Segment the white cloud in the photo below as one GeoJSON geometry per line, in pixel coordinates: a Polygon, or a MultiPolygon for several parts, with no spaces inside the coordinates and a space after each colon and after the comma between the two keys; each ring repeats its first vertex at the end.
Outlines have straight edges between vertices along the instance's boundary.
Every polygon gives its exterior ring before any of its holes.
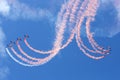
{"type": "Polygon", "coordinates": [[[6,0],[0,0],[0,14],[4,16],[8,15],[10,10],[10,6],[8,4],[6,0]]]}
{"type": "Polygon", "coordinates": [[[120,1],[118,0],[113,1],[114,3],[114,5],[116,9],[118,12],[118,18],[120,21],[120,1]]]}
{"type": "Polygon", "coordinates": [[[31,19],[35,20],[33,19],[37,20],[35,19],[48,18],[49,20],[53,20],[53,16],[49,10],[45,9],[37,8],[33,8],[27,5],[28,4],[21,3],[17,0],[1,0],[0,5],[0,14],[2,14],[2,16],[3,16],[10,19],[16,20],[17,19],[22,19],[20,18],[25,19],[30,19],[33,20],[31,19]]]}
{"type": "Polygon", "coordinates": [[[120,33],[120,1],[118,0],[112,0],[113,4],[115,7],[118,13],[117,16],[118,21],[117,22],[117,26],[112,28],[111,33],[110,31],[111,34],[110,35],[111,37],[119,33],[120,33]]]}
{"type": "MultiPolygon", "coordinates": [[[[113,37],[119,33],[120,33],[120,0],[101,0],[101,6],[103,5],[105,6],[103,6],[104,8],[102,9],[108,9],[109,8],[108,5],[109,5],[111,9],[111,4],[114,8],[112,9],[115,9],[117,11],[116,14],[115,21],[115,25],[114,26],[110,23],[108,23],[112,25],[109,25],[109,26],[108,30],[104,29],[97,29],[96,32],[99,31],[97,32],[101,33],[102,37],[104,35],[104,37],[113,37]],[[104,34],[102,33],[108,33],[106,35],[104,34]],[[107,8],[106,6],[107,4],[107,8]]],[[[108,15],[111,14],[112,16],[112,11],[109,13],[107,13],[108,15]]],[[[100,9],[101,8],[103,7],[100,7],[100,9]]],[[[114,13],[113,15],[115,15],[114,13]]],[[[108,27],[108,26],[107,25],[107,27],[108,27]]]]}

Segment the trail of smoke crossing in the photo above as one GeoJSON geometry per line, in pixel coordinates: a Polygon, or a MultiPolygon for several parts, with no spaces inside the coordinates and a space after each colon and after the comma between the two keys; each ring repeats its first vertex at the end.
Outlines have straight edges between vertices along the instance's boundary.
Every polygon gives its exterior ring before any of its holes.
{"type": "MultiPolygon", "coordinates": [[[[58,15],[58,18],[56,24],[56,35],[52,50],[46,51],[44,51],[33,48],[27,41],[27,37],[24,38],[24,43],[26,44],[29,49],[37,53],[45,54],[49,54],[50,55],[44,58],[35,58],[29,55],[23,51],[17,40],[17,44],[19,50],[20,50],[23,55],[27,57],[28,58],[25,58],[17,53],[14,49],[14,48],[10,46],[10,48],[17,57],[26,63],[30,64],[31,65],[41,65],[49,61],[56,55],[57,55],[60,50],[63,49],[68,46],[68,45],[73,39],[75,34],[76,41],[80,50],[87,56],[91,58],[96,60],[101,59],[105,57],[106,53],[108,54],[110,50],[104,49],[100,46],[98,44],[94,39],[91,32],[90,31],[90,24],[94,19],[95,15],[96,17],[96,12],[99,6],[99,0],[84,0],[82,3],[82,0],[69,0],[67,3],[63,4],[61,9],[58,15]],[[89,42],[92,48],[93,49],[90,49],[85,45],[80,36],[81,32],[81,27],[84,22],[85,18],[86,19],[85,23],[86,27],[86,34],[89,42]],[[69,38],[66,40],[65,44],[63,44],[64,36],[65,32],[67,28],[71,30],[69,38]],[[93,53],[102,54],[99,56],[94,56],[89,53],[93,53]],[[29,60],[30,59],[32,60],[29,60]],[[34,61],[35,60],[37,61],[34,61]]],[[[20,64],[19,61],[18,63],[20,64]]]]}

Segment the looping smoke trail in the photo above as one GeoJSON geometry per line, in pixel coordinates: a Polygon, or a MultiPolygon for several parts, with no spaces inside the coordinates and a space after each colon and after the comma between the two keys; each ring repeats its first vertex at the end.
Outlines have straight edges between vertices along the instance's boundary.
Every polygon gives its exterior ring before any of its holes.
{"type": "Polygon", "coordinates": [[[12,55],[8,49],[7,47],[6,50],[6,51],[8,54],[15,62],[21,64],[19,65],[27,66],[31,67],[35,65],[26,64],[22,62],[21,62],[14,57],[12,55]]]}
{"type": "MultiPolygon", "coordinates": [[[[24,38],[24,42],[28,48],[37,53],[44,54],[49,54],[53,52],[54,50],[45,51],[39,50],[34,48],[28,43],[27,38],[24,38]]],[[[73,30],[69,38],[66,42],[65,45],[64,43],[60,49],[63,49],[68,46],[70,42],[72,42],[73,37],[74,38],[74,32],[73,30]]]]}
{"type": "Polygon", "coordinates": [[[26,53],[24,52],[20,45],[18,40],[17,39],[16,44],[19,50],[23,55],[32,60],[38,61],[42,59],[36,58],[34,58],[30,56],[26,53]]]}
{"type": "Polygon", "coordinates": [[[16,43],[18,48],[22,54],[23,55],[18,54],[11,45],[14,43],[10,43],[10,45],[8,46],[13,53],[21,60],[24,62],[21,62],[13,57],[11,53],[9,51],[7,47],[6,50],[11,58],[18,63],[24,66],[38,66],[43,64],[49,61],[62,49],[63,49],[69,45],[72,41],[75,35],[76,41],[80,50],[87,56],[91,58],[96,60],[104,58],[108,53],[109,55],[110,49],[105,49],[98,44],[94,39],[91,31],[90,30],[90,23],[95,20],[94,18],[95,16],[100,3],[99,4],[99,0],[69,0],[67,3],[63,4],[61,9],[59,13],[58,12],[58,17],[56,23],[56,37],[54,42],[53,47],[51,50],[47,51],[39,50],[34,48],[28,43],[27,38],[29,37],[24,37],[24,42],[29,49],[37,53],[43,54],[50,54],[47,57],[43,58],[37,58],[30,56],[25,52],[24,51],[21,47],[18,39],[16,43]],[[86,19],[85,23],[86,29],[86,33],[87,37],[92,49],[89,48],[85,45],[80,36],[81,32],[81,27],[84,22],[85,18],[86,19]],[[64,36],[66,29],[70,29],[70,35],[68,39],[67,38],[66,43],[63,44],[63,40],[65,36],[64,36]],[[90,53],[95,53],[101,55],[99,56],[91,55],[90,53]]]}

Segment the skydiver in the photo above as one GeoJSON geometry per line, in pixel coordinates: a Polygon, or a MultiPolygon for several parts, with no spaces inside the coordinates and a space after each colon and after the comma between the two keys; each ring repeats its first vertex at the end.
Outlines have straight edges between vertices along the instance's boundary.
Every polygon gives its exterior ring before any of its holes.
{"type": "Polygon", "coordinates": [[[108,47],[108,50],[111,51],[111,47],[108,47]]]}
{"type": "Polygon", "coordinates": [[[9,48],[13,46],[15,43],[16,42],[10,41],[9,45],[8,43],[7,46],[8,48],[9,46],[9,48]]]}
{"type": "Polygon", "coordinates": [[[17,39],[18,41],[22,41],[22,40],[19,36],[17,39]]]}
{"type": "Polygon", "coordinates": [[[7,44],[7,47],[11,47],[10,44],[7,44]]]}
{"type": "Polygon", "coordinates": [[[101,49],[102,54],[104,54],[104,48],[102,46],[101,49]]]}
{"type": "Polygon", "coordinates": [[[29,38],[29,35],[25,34],[27,35],[24,35],[25,38],[29,38]]]}
{"type": "Polygon", "coordinates": [[[107,55],[110,54],[110,49],[106,50],[104,50],[103,53],[107,55]]]}
{"type": "Polygon", "coordinates": [[[15,42],[14,41],[10,41],[10,44],[15,44],[15,42]]]}

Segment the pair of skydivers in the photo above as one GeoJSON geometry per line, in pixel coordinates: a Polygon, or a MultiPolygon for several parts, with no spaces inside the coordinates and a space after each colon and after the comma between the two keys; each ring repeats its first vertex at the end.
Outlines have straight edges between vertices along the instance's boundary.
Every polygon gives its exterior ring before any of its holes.
{"type": "MultiPolygon", "coordinates": [[[[7,43],[7,47],[9,47],[9,48],[13,46],[13,45],[17,43],[13,41],[9,41],[11,42],[8,44],[7,43]]],[[[29,38],[29,35],[25,34],[27,35],[24,35],[24,38],[29,38]]],[[[17,41],[21,41],[23,40],[19,37],[18,36],[17,41]]]]}
{"type": "Polygon", "coordinates": [[[110,53],[111,49],[110,45],[108,48],[108,50],[104,50],[104,47],[102,51],[104,55],[105,53],[106,55],[110,53]]]}
{"type": "Polygon", "coordinates": [[[110,53],[111,49],[111,47],[109,45],[107,50],[106,50],[102,47],[101,51],[102,53],[103,54],[108,55],[110,53]]]}

